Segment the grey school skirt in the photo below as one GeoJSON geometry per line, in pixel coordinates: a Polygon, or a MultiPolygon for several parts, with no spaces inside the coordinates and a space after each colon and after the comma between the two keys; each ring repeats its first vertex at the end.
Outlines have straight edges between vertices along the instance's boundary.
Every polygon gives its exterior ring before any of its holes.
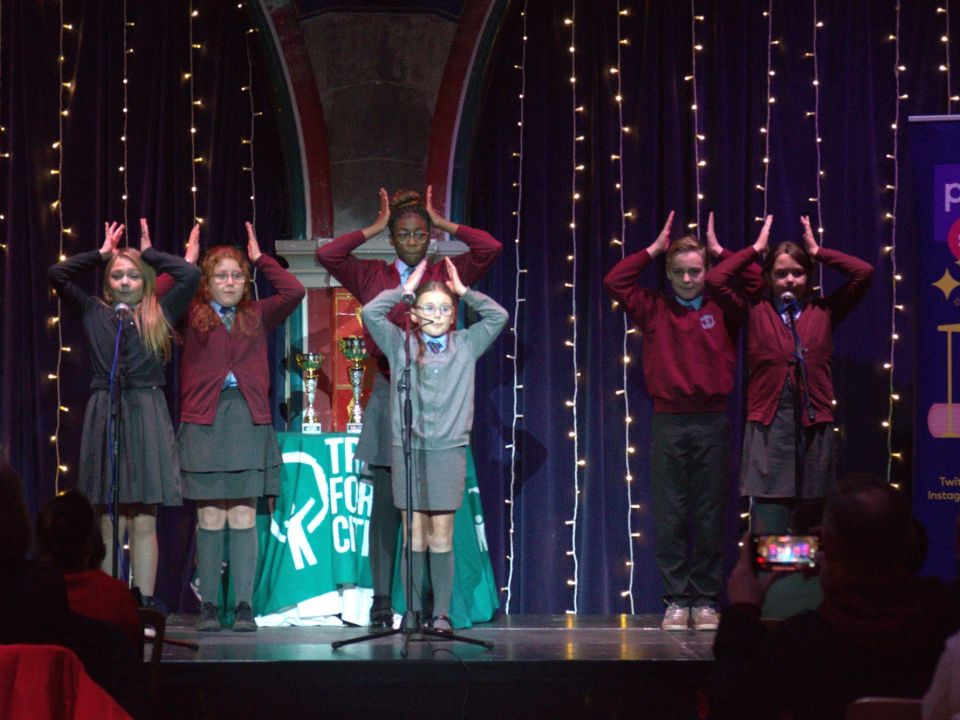
{"type": "MultiPolygon", "coordinates": [[[[780,497],[789,498],[796,497],[794,400],[791,382],[784,383],[777,411],[769,427],[755,421],[747,421],[744,434],[740,487],[741,495],[768,498],[780,497]]],[[[805,452],[801,498],[820,498],[829,496],[836,488],[839,460],[839,436],[834,431],[834,423],[825,422],[804,428],[802,435],[805,452]]]]}
{"type": "MultiPolygon", "coordinates": [[[[416,511],[454,511],[461,506],[464,493],[466,465],[466,446],[445,449],[433,450],[414,449],[412,453],[412,509],[416,511]]],[[[397,508],[406,509],[406,479],[403,448],[399,446],[393,446],[392,484],[394,503],[397,508]]]]}
{"type": "Polygon", "coordinates": [[[196,500],[238,499],[279,495],[282,458],[272,425],[255,425],[246,402],[238,389],[229,387],[221,392],[216,417],[211,426],[182,422],[177,433],[184,496],[196,500]]]}

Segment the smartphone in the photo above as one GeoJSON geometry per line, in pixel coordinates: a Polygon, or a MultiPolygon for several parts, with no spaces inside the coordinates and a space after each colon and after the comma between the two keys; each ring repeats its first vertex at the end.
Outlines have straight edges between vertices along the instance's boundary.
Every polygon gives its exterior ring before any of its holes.
{"type": "Polygon", "coordinates": [[[764,535],[752,535],[753,561],[754,566],[757,570],[770,571],[791,571],[816,568],[819,561],[819,536],[810,534],[804,535],[764,535]]]}

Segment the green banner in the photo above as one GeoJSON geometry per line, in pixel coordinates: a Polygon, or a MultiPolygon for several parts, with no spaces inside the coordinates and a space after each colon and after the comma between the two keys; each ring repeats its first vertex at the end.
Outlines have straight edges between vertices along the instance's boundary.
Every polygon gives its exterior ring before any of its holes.
{"type": "MultiPolygon", "coordinates": [[[[369,521],[373,492],[371,484],[362,481],[353,455],[359,436],[350,434],[307,435],[298,433],[278,433],[283,460],[281,491],[268,522],[260,523],[260,564],[253,601],[258,623],[265,626],[339,624],[341,620],[366,625],[372,596],[368,556],[369,521]]],[[[454,542],[456,557],[455,587],[450,619],[457,628],[491,620],[499,605],[484,530],[482,509],[472,459],[469,454],[464,504],[455,516],[454,542]]],[[[398,558],[393,604],[398,613],[404,610],[398,558]]]]}

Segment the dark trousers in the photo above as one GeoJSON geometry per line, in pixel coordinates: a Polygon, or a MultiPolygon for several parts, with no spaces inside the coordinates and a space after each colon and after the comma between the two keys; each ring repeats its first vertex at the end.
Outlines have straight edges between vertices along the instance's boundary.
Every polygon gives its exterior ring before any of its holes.
{"type": "Polygon", "coordinates": [[[394,505],[392,492],[391,469],[386,466],[371,465],[374,489],[369,532],[369,558],[374,596],[391,597],[393,574],[401,517],[400,512],[394,505]]]}
{"type": "Polygon", "coordinates": [[[656,537],[656,557],[664,587],[664,601],[684,606],[715,605],[722,584],[722,526],[729,474],[729,442],[728,421],[725,413],[703,413],[675,414],[655,413],[652,418],[651,478],[656,537]],[[692,557],[688,557],[688,536],[692,536],[692,557]]]}

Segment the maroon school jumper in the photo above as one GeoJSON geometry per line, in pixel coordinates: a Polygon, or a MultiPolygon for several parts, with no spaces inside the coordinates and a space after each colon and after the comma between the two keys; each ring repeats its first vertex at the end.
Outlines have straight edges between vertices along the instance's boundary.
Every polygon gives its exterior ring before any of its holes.
{"type": "MultiPolygon", "coordinates": [[[[708,273],[706,283],[718,303],[733,316],[747,321],[748,360],[749,374],[747,420],[767,425],[773,422],[783,387],[794,357],[794,338],[769,298],[752,304],[732,287],[739,273],[758,257],[751,245],[725,259],[708,273]]],[[[816,259],[824,265],[835,269],[847,276],[847,282],[827,297],[814,296],[807,299],[797,322],[797,330],[804,348],[810,399],[814,410],[814,419],[810,419],[807,413],[803,413],[803,424],[808,426],[833,420],[832,403],[834,396],[831,372],[833,346],[832,329],[851,311],[867,292],[874,270],[869,263],[832,249],[821,248],[816,259]]]]}
{"type": "MultiPolygon", "coordinates": [[[[358,230],[341,236],[318,248],[316,255],[317,260],[346,289],[363,305],[385,290],[397,287],[400,283],[400,277],[394,262],[388,262],[377,259],[361,259],[353,257],[351,253],[366,241],[362,231],[358,230]]],[[[502,244],[486,232],[460,224],[454,236],[468,246],[469,251],[451,258],[464,285],[471,285],[480,280],[502,251],[502,244]]],[[[363,336],[368,355],[376,358],[379,371],[389,377],[389,364],[364,327],[363,336]]],[[[448,276],[443,262],[429,263],[421,279],[421,284],[434,280],[446,281],[448,276]]],[[[405,313],[404,305],[398,303],[387,317],[397,325],[402,324],[405,313]]]]}
{"type": "Polygon", "coordinates": [[[181,422],[209,425],[214,423],[225,376],[231,371],[238,380],[238,388],[247,404],[255,425],[270,424],[271,418],[268,395],[270,383],[267,354],[267,337],[294,311],[305,295],[303,285],[271,257],[262,254],[254,264],[273,286],[277,294],[266,299],[250,303],[246,310],[258,317],[251,335],[238,332],[228,332],[222,323],[203,333],[192,325],[193,307],[186,323],[181,368],[181,422]]]}
{"type": "Polygon", "coordinates": [[[621,260],[604,278],[604,285],[610,295],[621,303],[629,318],[642,332],[643,371],[648,393],[653,399],[655,413],[696,413],[721,412],[725,410],[727,397],[732,390],[736,365],[736,335],[739,327],[734,319],[728,319],[719,305],[711,298],[704,296],[699,310],[687,308],[660,292],[638,286],[636,282],[641,272],[653,260],[645,248],[621,260]]]}

